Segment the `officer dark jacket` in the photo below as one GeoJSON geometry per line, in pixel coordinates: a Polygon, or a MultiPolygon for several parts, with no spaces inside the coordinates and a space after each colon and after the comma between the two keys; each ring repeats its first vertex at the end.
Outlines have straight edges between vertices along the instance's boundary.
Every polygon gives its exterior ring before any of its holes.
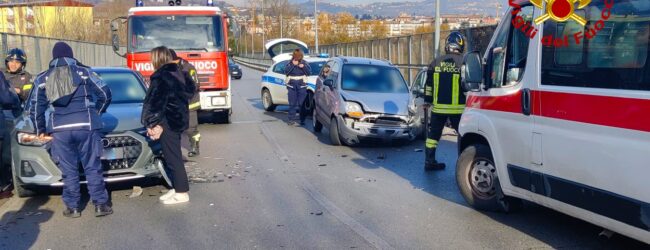
{"type": "Polygon", "coordinates": [[[51,61],[48,70],[38,75],[34,83],[36,87],[31,103],[29,111],[31,120],[36,128],[36,133],[68,131],[79,130],[98,130],[103,128],[101,118],[101,114],[105,112],[110,104],[111,100],[111,92],[107,85],[90,68],[79,63],[75,59],[62,57],[51,61]],[[59,98],[49,96],[55,89],[47,89],[56,87],[69,86],[64,83],[71,83],[74,89],[70,94],[59,98]],[[46,127],[46,122],[45,111],[51,107],[53,108],[53,115],[50,115],[49,126],[46,127]],[[69,72],[66,74],[61,74],[61,72],[69,72]]]}
{"type": "Polygon", "coordinates": [[[194,84],[186,84],[186,79],[179,65],[174,63],[163,65],[163,66],[155,72],[151,77],[151,84],[147,92],[144,103],[141,122],[145,127],[150,128],[160,125],[180,133],[188,128],[189,118],[189,108],[188,106],[189,100],[194,94],[196,90],[194,84]]]}
{"type": "Polygon", "coordinates": [[[9,81],[12,87],[15,88],[21,89],[20,99],[24,102],[27,98],[29,93],[32,88],[32,75],[27,72],[23,70],[13,73],[6,70],[4,73],[5,78],[9,81]]]}
{"type": "Polygon", "coordinates": [[[435,59],[428,69],[425,92],[425,102],[432,104],[432,112],[440,114],[463,114],[466,101],[466,97],[460,86],[460,68],[463,59],[460,54],[450,53],[435,59]]]}
{"type": "Polygon", "coordinates": [[[187,79],[187,83],[191,83],[195,86],[195,90],[189,104],[189,111],[195,111],[201,108],[199,91],[200,87],[200,83],[198,77],[196,68],[191,63],[184,59],[180,59],[179,63],[184,74],[187,79]]]}
{"type": "MultiPolygon", "coordinates": [[[[299,80],[291,79],[291,77],[295,77],[308,76],[310,75],[311,71],[310,65],[304,60],[301,60],[299,64],[298,65],[294,65],[290,60],[285,67],[284,73],[289,77],[288,84],[294,83],[299,80]],[[298,67],[301,63],[305,66],[302,68],[298,67]]],[[[304,80],[301,84],[305,86],[307,84],[304,80]]]]}

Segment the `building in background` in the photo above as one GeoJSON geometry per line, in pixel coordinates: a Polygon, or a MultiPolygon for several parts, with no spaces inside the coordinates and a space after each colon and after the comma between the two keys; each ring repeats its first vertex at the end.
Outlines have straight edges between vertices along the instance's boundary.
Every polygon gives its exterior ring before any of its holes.
{"type": "MultiPolygon", "coordinates": [[[[93,23],[93,5],[88,3],[71,0],[57,0],[53,1],[44,1],[20,3],[10,3],[0,4],[0,32],[27,35],[33,35],[47,37],[63,37],[68,34],[76,32],[82,34],[88,31],[93,23]]],[[[73,39],[76,37],[69,37],[68,38],[73,39]]]]}

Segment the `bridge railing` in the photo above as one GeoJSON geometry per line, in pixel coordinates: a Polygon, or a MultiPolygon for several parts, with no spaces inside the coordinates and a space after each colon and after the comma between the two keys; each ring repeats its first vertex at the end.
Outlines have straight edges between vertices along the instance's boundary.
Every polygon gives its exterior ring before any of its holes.
{"type": "MultiPolygon", "coordinates": [[[[25,35],[21,35],[5,33],[0,33],[0,55],[3,60],[9,49],[16,48],[21,48],[27,53],[27,64],[26,70],[34,75],[47,69],[49,63],[52,58],[52,49],[55,43],[59,41],[64,41],[72,47],[75,57],[84,64],[90,66],[126,66],[126,60],[113,52],[112,46],[104,44],[99,44],[87,42],[42,37],[25,35]]],[[[3,64],[1,68],[6,68],[3,64]]]]}
{"type": "MultiPolygon", "coordinates": [[[[398,67],[402,72],[407,80],[411,82],[419,71],[428,66],[434,58],[435,54],[434,42],[435,37],[435,33],[426,33],[406,36],[356,42],[325,45],[319,46],[319,52],[328,54],[333,57],[336,56],[346,56],[372,58],[389,61],[398,67]]],[[[480,51],[483,55],[497,26],[484,26],[459,30],[467,37],[466,51],[480,51]]],[[[239,54],[238,61],[243,61],[247,64],[253,64],[270,66],[272,63],[263,52],[239,54]]],[[[444,38],[452,31],[442,31],[441,38],[440,53],[444,53],[444,38]]],[[[315,47],[311,47],[309,51],[315,51],[315,47]]]]}

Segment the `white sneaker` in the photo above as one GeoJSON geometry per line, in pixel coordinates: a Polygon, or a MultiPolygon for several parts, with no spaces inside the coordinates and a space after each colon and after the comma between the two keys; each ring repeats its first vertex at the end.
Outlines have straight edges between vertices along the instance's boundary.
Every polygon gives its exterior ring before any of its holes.
{"type": "Polygon", "coordinates": [[[176,194],[175,191],[175,189],[170,189],[167,193],[159,197],[159,200],[162,201],[166,200],[170,198],[174,195],[176,194]]]}
{"type": "Polygon", "coordinates": [[[189,202],[189,194],[185,193],[178,193],[163,201],[163,204],[167,205],[171,205],[189,202]]]}

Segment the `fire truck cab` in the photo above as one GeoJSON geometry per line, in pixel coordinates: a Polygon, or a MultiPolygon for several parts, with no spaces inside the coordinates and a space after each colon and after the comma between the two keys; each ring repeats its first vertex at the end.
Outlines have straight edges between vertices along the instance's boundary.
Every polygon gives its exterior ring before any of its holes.
{"type": "MultiPolygon", "coordinates": [[[[150,52],[154,47],[165,46],[176,51],[179,56],[193,64],[197,69],[198,78],[200,85],[200,110],[205,111],[218,112],[226,122],[230,122],[231,108],[231,78],[229,74],[228,57],[227,18],[219,7],[194,6],[165,6],[161,7],[135,7],[130,9],[128,18],[123,18],[127,23],[127,46],[125,55],[128,67],[141,73],[148,81],[154,70],[151,60],[150,52]]],[[[114,50],[119,50],[119,39],[116,34],[117,28],[114,21],[112,26],[114,50]]]]}
{"type": "Polygon", "coordinates": [[[544,19],[545,9],[538,6],[542,1],[512,1],[510,10],[500,23],[484,55],[474,52],[467,54],[462,70],[462,84],[468,96],[467,105],[460,124],[459,155],[456,167],[457,184],[466,201],[475,208],[485,210],[512,210],[521,206],[521,200],[527,200],[650,244],[650,181],[645,178],[650,169],[650,6],[646,0],[593,0],[589,5],[576,8],[574,13],[587,21],[585,26],[573,20],[563,22],[550,19],[538,25],[534,24],[537,17],[544,19]]]}

